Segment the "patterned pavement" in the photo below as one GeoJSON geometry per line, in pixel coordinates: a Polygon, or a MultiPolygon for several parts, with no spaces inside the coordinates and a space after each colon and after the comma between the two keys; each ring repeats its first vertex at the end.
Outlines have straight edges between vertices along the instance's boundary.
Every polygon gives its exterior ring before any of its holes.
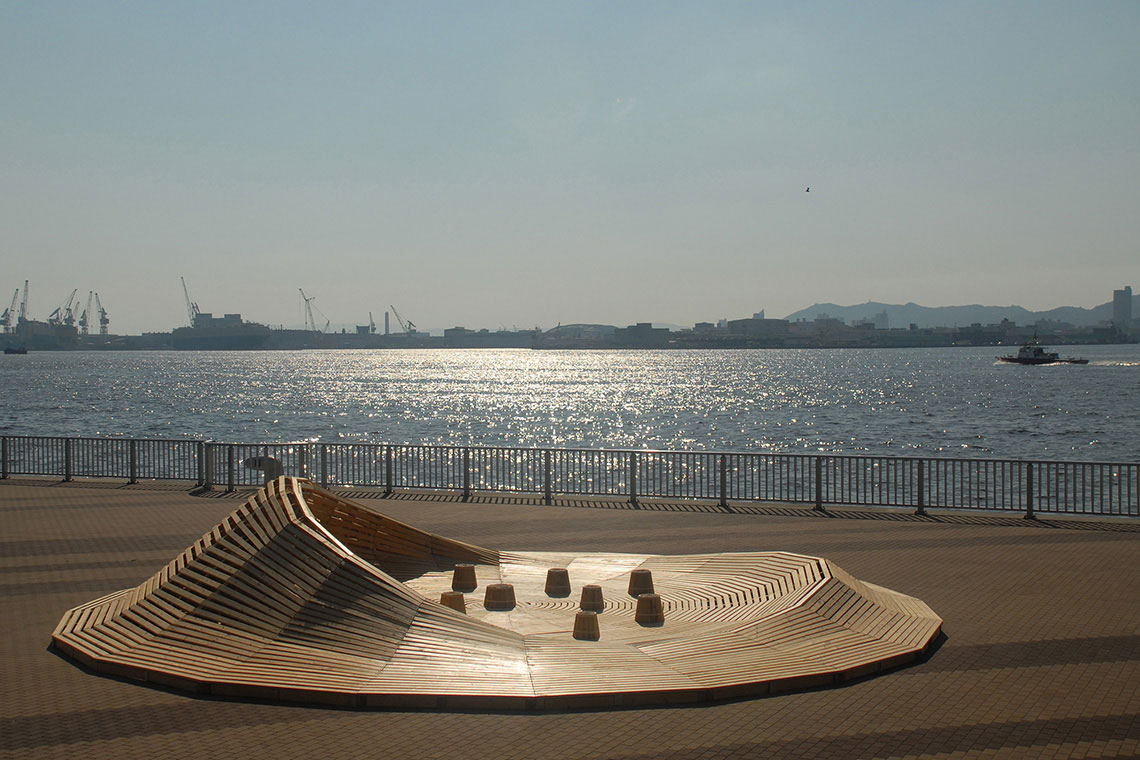
{"type": "Polygon", "coordinates": [[[308,757],[491,758],[875,758],[1140,758],[1140,523],[1010,518],[944,514],[924,519],[901,513],[835,509],[827,516],[778,505],[644,504],[642,510],[603,500],[567,500],[548,507],[531,498],[479,497],[466,504],[439,494],[350,494],[400,519],[446,536],[505,549],[688,553],[779,549],[829,557],[858,578],[922,598],[945,620],[943,645],[924,663],[838,688],[691,707],[530,714],[339,710],[199,698],[88,673],[48,649],[51,631],[66,608],[139,583],[233,510],[247,494],[192,494],[180,484],[65,483],[12,479],[0,481],[0,638],[4,666],[0,694],[0,758],[308,757]]]}

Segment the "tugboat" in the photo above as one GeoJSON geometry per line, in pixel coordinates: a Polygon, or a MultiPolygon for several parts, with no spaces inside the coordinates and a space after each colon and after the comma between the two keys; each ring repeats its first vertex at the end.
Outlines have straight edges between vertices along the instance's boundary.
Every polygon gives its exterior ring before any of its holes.
{"type": "Polygon", "coordinates": [[[1074,364],[1088,364],[1088,360],[1081,358],[1062,358],[1055,352],[1046,351],[1041,345],[1035,334],[1021,346],[1016,356],[999,356],[999,360],[1004,362],[1028,365],[1038,365],[1059,363],[1074,364]]]}

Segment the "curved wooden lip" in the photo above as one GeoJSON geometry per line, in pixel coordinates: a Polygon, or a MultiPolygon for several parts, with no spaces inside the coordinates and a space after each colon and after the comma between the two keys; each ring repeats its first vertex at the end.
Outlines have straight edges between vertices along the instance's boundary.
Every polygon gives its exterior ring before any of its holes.
{"type": "Polygon", "coordinates": [[[895,668],[924,656],[940,632],[942,620],[920,600],[856,580],[827,560],[782,552],[666,556],[543,552],[503,552],[445,538],[410,526],[301,480],[279,477],[144,583],[67,611],[52,634],[54,647],[93,670],[201,694],[359,707],[550,710],[697,702],[830,686],[895,668]],[[635,620],[636,601],[627,594],[632,569],[650,570],[665,611],[664,625],[640,626],[635,620]],[[572,634],[578,598],[583,585],[601,585],[605,601],[598,641],[575,640],[572,634]],[[451,568],[460,563],[475,564],[478,588],[466,595],[467,615],[439,604],[441,591],[450,591],[451,568]],[[510,611],[487,610],[482,601],[487,584],[512,583],[518,602],[510,611]],[[547,569],[567,567],[573,588],[570,597],[548,597],[544,589],[547,569]]]}

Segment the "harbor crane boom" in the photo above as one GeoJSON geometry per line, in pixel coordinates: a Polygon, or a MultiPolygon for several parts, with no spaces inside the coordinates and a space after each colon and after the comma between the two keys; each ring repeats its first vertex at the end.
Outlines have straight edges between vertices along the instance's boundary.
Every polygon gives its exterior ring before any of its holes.
{"type": "Polygon", "coordinates": [[[319,308],[311,303],[317,298],[314,296],[306,296],[302,288],[298,288],[300,294],[305,304],[306,329],[316,332],[328,332],[330,321],[319,308]],[[325,321],[322,331],[317,329],[316,322],[313,313],[314,309],[325,321]]]}
{"type": "Polygon", "coordinates": [[[86,306],[80,316],[78,322],[79,327],[83,335],[89,335],[90,317],[93,313],[93,291],[89,291],[89,294],[86,306]]]}
{"type": "Polygon", "coordinates": [[[390,309],[396,317],[397,321],[400,325],[403,332],[410,334],[416,333],[417,329],[414,323],[409,320],[405,321],[397,310],[395,309],[394,305],[390,305],[390,309]]]}
{"type": "Polygon", "coordinates": [[[63,316],[63,324],[69,327],[74,326],[76,319],[74,309],[78,305],[75,301],[75,297],[77,293],[77,289],[73,289],[72,293],[68,300],[63,316]]]}
{"type": "Polygon", "coordinates": [[[298,288],[299,292],[303,300],[304,306],[305,329],[316,333],[317,331],[312,311],[311,301],[316,298],[306,296],[302,288],[298,288]]]}
{"type": "Polygon", "coordinates": [[[194,302],[190,298],[184,277],[180,277],[183,289],[188,318],[191,326],[195,325],[200,311],[198,305],[194,302]]]}
{"type": "Polygon", "coordinates": [[[69,297],[65,302],[50,313],[47,319],[48,324],[58,325],[66,322],[67,316],[71,309],[71,305],[78,290],[74,288],[69,297]]]}
{"type": "Polygon", "coordinates": [[[94,295],[95,301],[97,308],[100,328],[99,335],[107,335],[108,333],[109,318],[108,314],[102,305],[97,291],[94,295]]]}
{"type": "Polygon", "coordinates": [[[12,321],[15,315],[15,311],[19,293],[19,287],[14,292],[10,305],[4,311],[0,317],[0,326],[2,326],[5,332],[12,332],[12,321]]]}

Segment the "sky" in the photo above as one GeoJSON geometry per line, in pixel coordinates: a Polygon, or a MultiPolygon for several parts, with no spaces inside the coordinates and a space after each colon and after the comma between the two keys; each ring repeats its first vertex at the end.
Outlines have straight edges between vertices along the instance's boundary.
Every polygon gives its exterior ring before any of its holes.
{"type": "Polygon", "coordinates": [[[380,322],[390,304],[421,327],[544,328],[579,322],[691,324],[764,312],[776,318],[818,302],[1021,305],[1031,310],[1104,304],[1116,289],[1140,280],[1140,2],[477,2],[0,2],[0,308],[29,280],[29,316],[42,320],[74,290],[99,292],[116,334],[166,330],[189,323],[180,276],[201,310],[287,327],[303,324],[301,287],[333,325],[380,322]]]}

